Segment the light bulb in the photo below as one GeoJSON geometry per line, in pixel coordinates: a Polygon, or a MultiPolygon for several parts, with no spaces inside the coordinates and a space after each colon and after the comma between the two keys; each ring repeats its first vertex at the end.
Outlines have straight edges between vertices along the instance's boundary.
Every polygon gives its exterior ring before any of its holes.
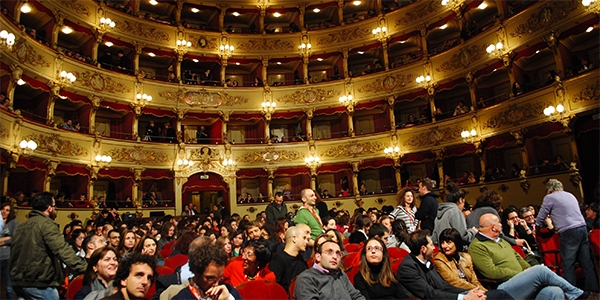
{"type": "Polygon", "coordinates": [[[2,30],[1,32],[0,30],[0,39],[7,39],[8,35],[8,32],[6,30],[2,30]]]}
{"type": "Polygon", "coordinates": [[[27,13],[31,12],[32,8],[31,7],[28,3],[26,3],[22,5],[20,10],[21,10],[22,13],[27,13]]]}
{"type": "Polygon", "coordinates": [[[562,104],[558,104],[560,105],[557,105],[556,110],[558,113],[563,113],[565,108],[564,107],[562,104]]]}
{"type": "Polygon", "coordinates": [[[28,142],[26,140],[22,140],[19,145],[21,149],[23,149],[27,148],[28,142]]]}

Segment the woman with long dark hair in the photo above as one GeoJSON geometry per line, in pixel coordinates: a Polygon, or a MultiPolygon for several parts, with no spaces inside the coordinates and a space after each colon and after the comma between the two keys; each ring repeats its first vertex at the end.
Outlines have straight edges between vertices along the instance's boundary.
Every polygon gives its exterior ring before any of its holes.
{"type": "Polygon", "coordinates": [[[91,293],[105,291],[115,276],[118,268],[118,261],[119,261],[116,250],[109,246],[95,250],[88,261],[88,266],[83,279],[83,287],[75,294],[74,299],[79,300],[83,299],[91,293]]]}
{"type": "Polygon", "coordinates": [[[119,258],[123,260],[124,256],[128,255],[133,252],[134,249],[136,245],[136,235],[133,231],[126,229],[125,228],[122,232],[120,241],[118,246],[116,250],[119,258]]]}
{"type": "Polygon", "coordinates": [[[232,249],[232,253],[234,257],[237,257],[241,255],[242,246],[244,241],[244,231],[242,230],[237,230],[236,232],[232,233],[231,237],[232,249]]]}
{"type": "Polygon", "coordinates": [[[173,223],[169,222],[166,222],[162,227],[160,233],[160,238],[157,242],[157,246],[159,250],[161,250],[165,244],[166,244],[174,240],[176,236],[177,231],[176,227],[173,223]]]}
{"type": "Polygon", "coordinates": [[[404,289],[395,277],[395,275],[392,270],[390,258],[385,243],[377,238],[371,238],[366,243],[361,252],[359,271],[354,278],[354,285],[366,299],[409,299],[404,289]]]}
{"type": "Polygon", "coordinates": [[[157,260],[157,265],[164,265],[164,261],[158,251],[157,247],[157,243],[155,239],[149,235],[145,235],[140,239],[135,248],[134,252],[153,257],[157,260]]]}
{"type": "Polygon", "coordinates": [[[12,238],[17,227],[18,227],[18,223],[14,209],[12,207],[10,202],[6,202],[1,204],[1,213],[5,224],[4,228],[0,233],[0,274],[2,278],[2,286],[4,286],[6,290],[5,291],[7,298],[12,299],[16,298],[11,282],[9,272],[9,263],[12,238]]]}

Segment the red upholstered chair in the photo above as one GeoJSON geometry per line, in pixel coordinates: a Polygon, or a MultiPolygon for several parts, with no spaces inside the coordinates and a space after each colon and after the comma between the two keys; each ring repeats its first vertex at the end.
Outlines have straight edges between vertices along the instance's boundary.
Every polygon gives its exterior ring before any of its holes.
{"type": "Polygon", "coordinates": [[[161,250],[164,249],[172,249],[173,244],[174,246],[175,240],[174,240],[169,242],[165,244],[164,244],[161,250]]]}
{"type": "Polygon", "coordinates": [[[595,229],[590,232],[589,238],[592,255],[592,258],[594,263],[598,278],[600,278],[600,229],[595,229]]]}
{"type": "Polygon", "coordinates": [[[288,295],[285,289],[280,285],[275,282],[270,281],[256,280],[251,281],[247,282],[241,284],[236,287],[242,298],[246,300],[262,300],[266,299],[277,300],[288,300],[288,295]]]}
{"type": "Polygon", "coordinates": [[[360,271],[360,269],[358,265],[357,265],[349,268],[347,268],[346,273],[349,279],[352,284],[353,286],[354,284],[354,279],[355,275],[359,273],[360,271]]]}
{"type": "Polygon", "coordinates": [[[562,263],[560,259],[560,238],[558,233],[548,234],[542,234],[541,232],[536,235],[536,239],[538,246],[538,253],[542,258],[545,265],[559,275],[563,274],[562,273],[562,263]]]}
{"type": "Polygon", "coordinates": [[[391,260],[391,267],[394,274],[396,274],[398,270],[400,265],[402,262],[404,258],[396,258],[391,260]]]}
{"type": "Polygon", "coordinates": [[[83,284],[83,279],[84,275],[82,274],[73,279],[70,283],[67,290],[67,299],[70,300],[74,299],[75,294],[82,288],[83,284]]]}
{"type": "Polygon", "coordinates": [[[188,257],[182,254],[178,254],[173,256],[166,259],[165,260],[165,266],[170,268],[174,270],[178,267],[182,266],[188,262],[188,257]]]}
{"type": "Polygon", "coordinates": [[[294,300],[294,293],[296,282],[298,276],[295,276],[290,283],[288,290],[289,292],[289,300],[294,300]]]}
{"type": "Polygon", "coordinates": [[[348,244],[345,246],[345,250],[349,253],[353,252],[357,252],[361,250],[362,249],[362,245],[360,244],[348,244]]]}
{"type": "Polygon", "coordinates": [[[165,266],[157,266],[157,271],[159,275],[164,275],[173,274],[174,270],[169,267],[165,266]]]}
{"type": "Polygon", "coordinates": [[[402,259],[410,254],[409,252],[404,249],[399,248],[395,247],[391,247],[387,249],[390,257],[392,259],[402,259]]]}
{"type": "Polygon", "coordinates": [[[164,258],[166,258],[170,256],[173,250],[171,249],[163,249],[159,251],[159,254],[164,258]]]}
{"type": "Polygon", "coordinates": [[[512,248],[524,259],[526,255],[525,254],[524,250],[519,246],[517,245],[513,245],[512,248]]]}
{"type": "Polygon", "coordinates": [[[358,266],[360,262],[360,252],[353,252],[348,254],[342,258],[343,263],[346,268],[350,268],[354,266],[358,266]]]}

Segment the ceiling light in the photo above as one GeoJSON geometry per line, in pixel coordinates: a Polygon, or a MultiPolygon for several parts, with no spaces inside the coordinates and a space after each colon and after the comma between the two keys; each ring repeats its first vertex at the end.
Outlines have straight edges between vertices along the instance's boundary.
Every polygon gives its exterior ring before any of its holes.
{"type": "Polygon", "coordinates": [[[536,50],[535,52],[537,55],[540,51],[541,50],[536,50]]]}
{"type": "Polygon", "coordinates": [[[71,27],[67,26],[63,26],[61,30],[64,34],[69,34],[73,32],[73,29],[71,27]]]}
{"type": "Polygon", "coordinates": [[[112,42],[108,41],[104,43],[106,44],[105,45],[108,47],[112,47],[114,44],[112,42]]]}
{"type": "Polygon", "coordinates": [[[151,0],[148,2],[152,5],[156,5],[159,3],[155,0],[151,0]]]}
{"type": "Polygon", "coordinates": [[[444,6],[446,6],[448,4],[449,0],[442,0],[441,4],[444,6]]]}
{"type": "Polygon", "coordinates": [[[280,65],[281,65],[281,62],[278,62],[275,64],[280,65]]]}
{"type": "Polygon", "coordinates": [[[198,13],[199,11],[199,9],[197,8],[191,8],[191,11],[194,13],[198,13]]]}
{"type": "Polygon", "coordinates": [[[482,2],[478,7],[478,9],[482,10],[486,8],[487,8],[488,5],[484,2],[482,2]]]}
{"type": "Polygon", "coordinates": [[[582,0],[582,5],[586,6],[586,7],[590,5],[592,4],[590,3],[594,1],[592,0],[582,0]]]}
{"type": "Polygon", "coordinates": [[[237,17],[241,14],[237,12],[233,12],[232,15],[236,17],[237,17]]]}
{"type": "Polygon", "coordinates": [[[353,5],[357,6],[361,4],[361,1],[353,1],[353,5]]]}
{"type": "Polygon", "coordinates": [[[361,55],[364,54],[364,53],[365,52],[361,51],[356,52],[361,55]]]}
{"type": "Polygon", "coordinates": [[[403,44],[407,41],[404,40],[399,42],[401,44],[403,44]]]}
{"type": "Polygon", "coordinates": [[[593,31],[594,27],[592,26],[591,26],[586,29],[586,33],[591,33],[589,32],[593,31]]]}
{"type": "Polygon", "coordinates": [[[438,28],[442,29],[442,30],[447,28],[449,26],[446,24],[443,25],[438,28]]]}
{"type": "Polygon", "coordinates": [[[237,65],[240,65],[240,63],[238,62],[234,63],[237,65]]]}
{"type": "Polygon", "coordinates": [[[313,11],[315,13],[319,13],[320,11],[320,9],[318,8],[314,8],[313,11]]]}
{"type": "Polygon", "coordinates": [[[19,84],[20,86],[25,84],[26,83],[23,79],[19,79],[17,82],[18,86],[19,84]]]}
{"type": "Polygon", "coordinates": [[[149,52],[148,55],[151,57],[155,57],[156,56],[153,52],[149,52]]]}
{"type": "Polygon", "coordinates": [[[32,10],[31,6],[27,3],[24,3],[21,7],[21,9],[20,9],[22,13],[28,13],[32,11],[32,10]]]}
{"type": "Polygon", "coordinates": [[[200,61],[197,59],[193,59],[192,60],[194,63],[198,63],[200,61]]]}
{"type": "Polygon", "coordinates": [[[494,69],[493,72],[496,72],[497,70],[498,69],[494,69]]]}
{"type": "Polygon", "coordinates": [[[277,18],[278,18],[282,15],[278,12],[276,12],[272,14],[274,15],[273,16],[277,18]]]}
{"type": "Polygon", "coordinates": [[[317,58],[317,61],[323,61],[323,58],[317,58]]]}

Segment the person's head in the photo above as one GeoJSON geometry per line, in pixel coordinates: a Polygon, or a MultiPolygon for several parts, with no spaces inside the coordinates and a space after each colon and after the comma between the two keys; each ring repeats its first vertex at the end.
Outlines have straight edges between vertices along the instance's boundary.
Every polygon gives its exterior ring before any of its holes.
{"type": "Polygon", "coordinates": [[[154,256],[158,253],[156,240],[152,237],[148,235],[144,235],[140,240],[134,250],[136,253],[140,253],[144,255],[153,256],[154,256]]]}
{"type": "Polygon", "coordinates": [[[400,190],[397,194],[396,199],[398,207],[399,206],[405,207],[406,206],[414,207],[415,203],[414,202],[414,194],[412,190],[408,188],[407,188],[400,190]]]}
{"type": "Polygon", "coordinates": [[[1,206],[1,214],[5,224],[15,219],[16,215],[12,207],[10,202],[3,202],[1,206]]]}
{"type": "Polygon", "coordinates": [[[377,238],[383,240],[383,242],[387,244],[389,235],[389,231],[383,224],[379,223],[375,223],[370,227],[368,235],[369,238],[377,238]]]}
{"type": "Polygon", "coordinates": [[[280,205],[283,203],[283,193],[281,192],[277,192],[274,197],[274,203],[279,206],[280,205]]]}
{"type": "Polygon", "coordinates": [[[259,223],[255,221],[251,221],[247,223],[246,228],[246,233],[249,240],[256,240],[260,239],[261,235],[261,231],[259,223]]]}
{"type": "Polygon", "coordinates": [[[182,254],[187,255],[189,250],[190,245],[194,240],[200,236],[197,232],[191,231],[189,231],[184,233],[179,237],[178,238],[173,246],[173,250],[177,250],[182,254]]]}
{"type": "Polygon", "coordinates": [[[493,214],[489,213],[481,216],[479,221],[480,229],[479,229],[481,233],[491,238],[498,238],[502,231],[502,225],[498,217],[493,214]]]}
{"type": "Polygon", "coordinates": [[[457,229],[451,228],[447,228],[442,231],[439,236],[438,242],[440,247],[440,251],[447,256],[454,256],[458,254],[463,248],[463,242],[460,233],[457,229]]]}
{"type": "Polygon", "coordinates": [[[125,257],[120,263],[113,282],[114,287],[120,289],[123,294],[129,296],[129,298],[144,298],[151,286],[155,282],[157,275],[157,263],[155,258],[153,257],[136,253],[132,253],[125,257]]]}
{"type": "MultiPolygon", "coordinates": [[[[131,252],[134,248],[136,244],[136,233],[128,229],[123,229],[118,248],[116,248],[120,251],[122,251],[131,252]]],[[[118,253],[121,255],[124,253],[118,253]]]]}
{"type": "Polygon", "coordinates": [[[371,228],[372,223],[370,217],[365,215],[360,215],[356,217],[355,223],[357,230],[360,229],[361,229],[367,233],[368,233],[370,226],[371,228]]]}
{"type": "Polygon", "coordinates": [[[176,228],[176,227],[173,223],[169,222],[165,222],[161,230],[161,239],[171,240],[171,239],[175,238],[176,228]]]}
{"type": "Polygon", "coordinates": [[[86,253],[86,257],[88,257],[96,250],[102,248],[106,246],[106,242],[103,237],[95,234],[90,234],[84,238],[82,245],[82,249],[84,249],[86,253]]]}
{"type": "Polygon", "coordinates": [[[318,265],[327,270],[332,271],[338,270],[341,261],[342,255],[341,249],[339,245],[333,241],[329,239],[319,244],[316,248],[315,261],[318,265]]]}
{"type": "Polygon", "coordinates": [[[340,247],[341,250],[344,251],[343,238],[343,237],[340,232],[335,229],[330,229],[326,231],[325,234],[330,237],[330,239],[337,243],[340,247]]]}
{"type": "Polygon", "coordinates": [[[98,279],[103,282],[105,287],[109,281],[113,280],[116,274],[118,268],[119,260],[115,249],[109,246],[97,249],[96,249],[88,259],[87,258],[88,265],[87,269],[84,275],[83,284],[85,285],[90,284],[94,279],[98,279]]]}
{"type": "Polygon", "coordinates": [[[386,227],[388,229],[389,233],[392,233],[392,224],[393,220],[390,216],[386,215],[384,215],[379,219],[379,223],[380,223],[386,227]]]}
{"type": "Polygon", "coordinates": [[[591,220],[594,221],[598,218],[599,212],[599,204],[596,202],[591,202],[587,207],[585,211],[585,216],[586,218],[591,220]]]}
{"type": "Polygon", "coordinates": [[[426,179],[423,180],[419,182],[419,193],[422,197],[423,196],[427,194],[432,191],[433,187],[431,180],[426,178],[426,179]]]}
{"type": "Polygon", "coordinates": [[[115,229],[109,231],[108,236],[109,245],[116,249],[119,246],[120,242],[120,238],[121,234],[120,234],[119,230],[115,229]]]}
{"type": "Polygon", "coordinates": [[[379,239],[373,238],[367,240],[363,249],[362,247],[359,267],[360,273],[365,280],[370,285],[380,283],[385,287],[390,287],[392,283],[396,281],[394,274],[391,267],[390,258],[384,242],[379,239]],[[371,267],[380,268],[378,279],[373,280],[371,272],[371,267]]]}
{"type": "Polygon", "coordinates": [[[289,245],[297,251],[306,251],[307,242],[310,237],[305,230],[295,226],[291,226],[286,232],[285,237],[285,242],[286,246],[289,245]]]}
{"type": "Polygon", "coordinates": [[[32,209],[40,211],[54,220],[56,218],[55,205],[55,200],[53,194],[46,192],[42,192],[35,194],[31,202],[32,209]]]}
{"type": "Polygon", "coordinates": [[[317,200],[316,193],[311,189],[303,189],[301,192],[301,200],[304,204],[306,206],[315,206],[316,204],[316,198],[317,200]]]}
{"type": "Polygon", "coordinates": [[[189,252],[189,267],[193,274],[194,272],[193,282],[204,292],[205,292],[212,287],[219,285],[219,281],[223,275],[224,269],[227,263],[228,257],[224,250],[217,246],[209,245],[203,245],[189,252]]]}
{"type": "Polygon", "coordinates": [[[83,242],[86,236],[86,232],[82,229],[75,229],[77,230],[73,230],[71,234],[71,238],[75,246],[79,247],[77,248],[82,248],[83,244],[83,242]]]}
{"type": "Polygon", "coordinates": [[[215,245],[221,248],[227,253],[228,257],[230,257],[232,252],[232,244],[228,236],[221,236],[216,240],[215,245]]]}
{"type": "Polygon", "coordinates": [[[481,207],[491,207],[497,210],[498,211],[500,210],[501,204],[503,199],[502,198],[496,191],[492,190],[486,190],[478,196],[474,209],[481,207]]]}
{"type": "Polygon", "coordinates": [[[424,261],[430,260],[433,256],[434,245],[429,235],[429,230],[418,230],[409,234],[405,242],[410,250],[412,255],[416,256],[420,256],[424,261]]]}
{"type": "Polygon", "coordinates": [[[230,225],[226,224],[224,224],[219,227],[219,235],[222,236],[228,236],[233,233],[233,230],[230,225]]]}
{"type": "Polygon", "coordinates": [[[323,219],[323,226],[325,230],[334,229],[336,229],[336,222],[335,218],[329,217],[327,217],[323,219]]]}
{"type": "Polygon", "coordinates": [[[237,232],[232,233],[231,241],[234,248],[241,247],[244,241],[244,232],[241,230],[235,231],[237,232]]]}
{"type": "Polygon", "coordinates": [[[119,50],[117,53],[117,54],[119,57],[123,57],[124,53],[124,51],[123,50],[119,50]]]}
{"type": "Polygon", "coordinates": [[[458,186],[454,182],[450,181],[448,181],[446,185],[446,188],[448,192],[446,196],[446,202],[449,202],[454,203],[458,206],[461,211],[464,207],[466,201],[465,198],[466,194],[464,190],[460,190],[458,186]]]}
{"type": "Polygon", "coordinates": [[[255,274],[262,269],[270,262],[272,253],[268,245],[265,241],[257,240],[250,240],[246,246],[243,251],[242,257],[243,259],[243,267],[246,274],[255,274]]]}
{"type": "Polygon", "coordinates": [[[549,179],[546,183],[546,190],[547,194],[553,193],[554,192],[563,191],[563,186],[561,182],[559,180],[555,179],[549,179]]]}

